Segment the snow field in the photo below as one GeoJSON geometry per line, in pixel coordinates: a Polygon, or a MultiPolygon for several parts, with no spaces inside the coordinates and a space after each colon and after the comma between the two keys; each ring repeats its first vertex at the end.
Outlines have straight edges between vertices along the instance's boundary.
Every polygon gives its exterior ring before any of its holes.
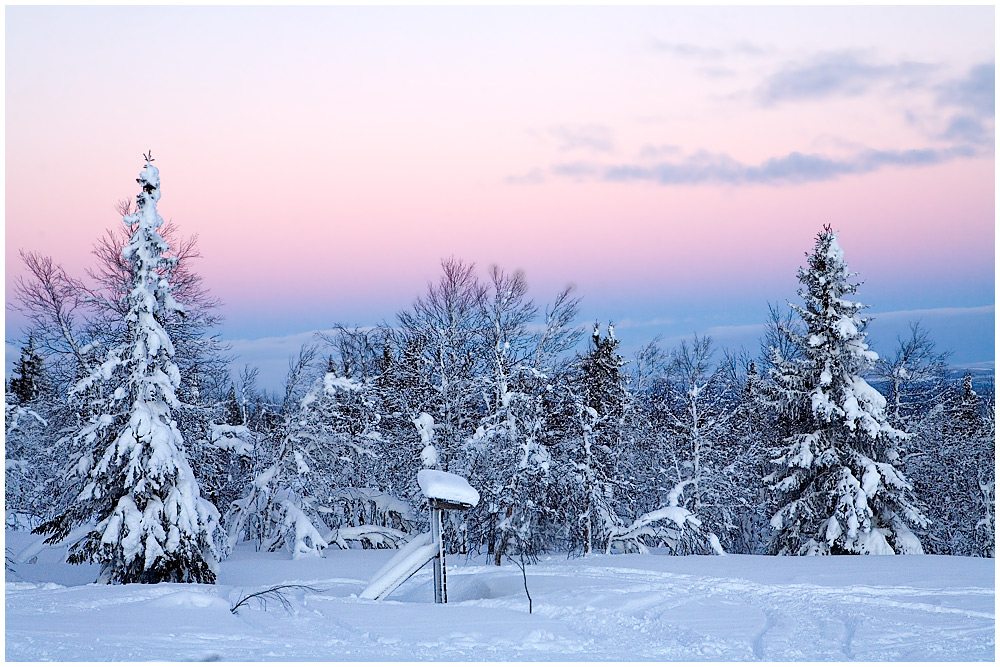
{"type": "MultiPolygon", "coordinates": [[[[568,558],[558,554],[526,567],[535,612],[529,615],[520,569],[513,565],[489,566],[486,556],[448,558],[449,605],[434,605],[429,565],[380,603],[357,597],[396,550],[327,550],[328,557],[290,560],[286,554],[259,553],[242,546],[220,565],[218,584],[96,585],[97,567],[61,564],[62,549],[42,549],[35,564],[20,563],[7,573],[5,609],[6,660],[542,660],[922,660],[993,660],[995,656],[994,560],[937,556],[764,557],[739,555],[671,557],[656,553],[568,558]],[[242,595],[278,584],[309,585],[321,591],[287,590],[290,612],[274,599],[265,608],[251,600],[234,615],[228,610],[242,595]]],[[[17,554],[36,538],[25,532],[7,532],[7,546],[17,554]]]]}

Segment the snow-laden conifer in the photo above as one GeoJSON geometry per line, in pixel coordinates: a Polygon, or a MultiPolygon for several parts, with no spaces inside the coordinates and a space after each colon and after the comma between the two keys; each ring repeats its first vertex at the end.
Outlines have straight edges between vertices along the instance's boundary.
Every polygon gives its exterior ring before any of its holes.
{"type": "Polygon", "coordinates": [[[865,318],[858,315],[866,306],[850,298],[858,290],[835,234],[828,225],[818,235],[807,265],[799,270],[801,305],[791,306],[804,322],[805,333],[788,332],[802,354],[801,359],[785,359],[775,350],[773,373],[784,406],[796,413],[802,426],[786,440],[775,463],[779,466],[767,479],[781,496],[781,506],[770,524],[777,531],[772,549],[779,554],[815,554],[848,553],[867,554],[922,553],[922,547],[910,528],[927,523],[913,501],[911,484],[895,466],[899,459],[897,446],[908,435],[890,425],[885,412],[886,400],[861,377],[878,357],[865,343],[865,318]]]}
{"type": "Polygon", "coordinates": [[[726,359],[735,400],[732,416],[727,426],[726,464],[722,471],[724,475],[723,492],[717,501],[719,511],[724,517],[720,527],[720,539],[731,553],[766,553],[771,535],[769,521],[776,508],[772,507],[771,494],[763,480],[772,467],[769,455],[781,440],[776,427],[778,415],[766,399],[764,392],[765,385],[754,361],[743,355],[740,359],[730,356],[726,359]],[[737,364],[741,364],[746,370],[741,383],[737,364]]]}
{"type": "Polygon", "coordinates": [[[25,405],[35,400],[43,390],[43,367],[44,363],[36,348],[34,335],[30,335],[27,346],[22,348],[20,357],[14,365],[13,372],[9,385],[10,391],[20,405],[25,405]]]}
{"type": "Polygon", "coordinates": [[[381,420],[372,381],[344,377],[328,371],[315,381],[282,427],[279,452],[274,463],[256,477],[242,498],[233,503],[229,517],[230,541],[233,545],[246,534],[270,551],[286,548],[295,559],[321,555],[332,543],[347,549],[349,543],[380,548],[399,546],[413,528],[413,515],[403,501],[386,491],[386,447],[378,427],[381,420]]]}
{"type": "Polygon", "coordinates": [[[968,372],[960,382],[947,382],[934,400],[924,405],[933,406],[912,420],[916,441],[906,459],[907,473],[920,497],[930,500],[926,513],[933,522],[926,530],[917,531],[927,552],[938,554],[993,557],[995,550],[994,522],[995,486],[995,413],[990,391],[981,396],[973,389],[972,376],[968,372]]]}
{"type": "Polygon", "coordinates": [[[620,482],[617,465],[625,445],[625,422],[632,398],[627,385],[627,378],[622,369],[626,363],[618,352],[619,341],[615,338],[613,324],[609,323],[606,337],[601,337],[599,324],[595,322],[590,348],[586,354],[580,357],[578,376],[571,391],[578,431],[575,448],[571,444],[572,476],[579,506],[579,519],[583,554],[590,554],[595,540],[604,541],[614,528],[622,523],[617,514],[622,505],[617,493],[620,482]]]}
{"type": "Polygon", "coordinates": [[[180,384],[180,374],[172,359],[175,349],[161,322],[168,311],[183,312],[183,307],[174,300],[165,273],[173,261],[163,255],[168,248],[158,230],[163,221],[156,209],[161,190],[158,170],[149,156],[137,181],[141,187],[135,212],[124,217],[124,224],[136,229],[122,256],[133,268],[134,284],[128,298],[125,341],[109,350],[105,361],[72,389],[77,394],[100,382],[111,391],[98,406],[98,414],[74,438],[88,453],[78,463],[77,470],[83,477],[81,490],[69,507],[53,520],[40,527],[53,543],[73,534],[85,533],[69,545],[70,562],[95,561],[101,563],[100,583],[215,582],[217,557],[211,536],[218,524],[218,510],[200,496],[199,486],[186,459],[182,439],[171,411],[179,405],[175,393],[180,384]],[[73,531],[91,521],[89,530],[73,531]]]}
{"type": "Polygon", "coordinates": [[[546,308],[544,325],[534,334],[528,325],[538,310],[526,296],[527,286],[521,273],[510,274],[493,267],[488,298],[481,303],[484,311],[486,353],[489,360],[489,375],[482,381],[487,408],[481,427],[468,448],[476,453],[471,469],[483,500],[469,515],[469,522],[479,524],[495,564],[501,565],[505,557],[534,558],[545,546],[542,526],[557,514],[546,498],[553,471],[552,456],[545,444],[551,414],[544,404],[560,391],[566,369],[557,363],[557,357],[575,344],[580,332],[569,325],[575,315],[578,301],[568,288],[560,293],[552,306],[546,308]]]}

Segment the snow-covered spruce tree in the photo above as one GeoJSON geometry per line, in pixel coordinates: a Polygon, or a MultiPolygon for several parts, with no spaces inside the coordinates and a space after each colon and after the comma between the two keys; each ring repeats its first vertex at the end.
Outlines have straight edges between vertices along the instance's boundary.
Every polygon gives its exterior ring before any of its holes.
{"type": "Polygon", "coordinates": [[[30,334],[27,346],[22,348],[20,357],[15,363],[9,385],[10,391],[17,399],[18,404],[25,405],[35,400],[42,391],[44,382],[43,367],[43,361],[36,348],[34,336],[30,334]]]}
{"type": "MultiPolygon", "coordinates": [[[[228,346],[220,341],[216,332],[222,319],[219,309],[222,303],[211,294],[194,268],[194,263],[200,256],[197,234],[185,237],[173,222],[166,222],[157,231],[170,250],[170,262],[157,271],[168,281],[174,299],[184,304],[183,313],[166,309],[158,315],[159,322],[169,336],[174,349],[173,361],[181,373],[182,383],[176,393],[184,404],[200,404],[197,393],[212,395],[222,392],[228,375],[226,369],[231,358],[227,354],[228,346]]],[[[126,319],[131,307],[129,297],[136,280],[134,263],[126,258],[123,251],[138,230],[139,219],[129,214],[137,212],[137,206],[127,199],[122,199],[116,207],[118,213],[134,222],[108,230],[95,242],[92,253],[97,262],[87,270],[89,280],[82,284],[84,297],[100,330],[91,334],[95,350],[105,350],[121,343],[128,330],[126,319]]],[[[179,427],[187,442],[206,426],[188,413],[179,427]]]]}
{"type": "Polygon", "coordinates": [[[12,520],[33,527],[53,518],[75,493],[65,482],[80,452],[70,437],[93,411],[82,394],[68,400],[65,378],[66,365],[56,362],[54,372],[50,361],[54,358],[38,345],[40,338],[33,327],[29,334],[29,341],[14,367],[9,389],[5,397],[6,510],[19,515],[12,520]]]}
{"type": "Polygon", "coordinates": [[[50,461],[46,455],[52,413],[48,393],[43,398],[43,361],[36,350],[34,336],[29,334],[28,344],[22,348],[20,356],[15,363],[5,396],[5,510],[13,526],[22,519],[12,515],[29,515],[32,520],[44,514],[51,499],[51,490],[46,482],[55,476],[50,461]]]}
{"type": "Polygon", "coordinates": [[[243,408],[236,396],[235,385],[231,385],[225,400],[223,423],[233,426],[245,425],[246,421],[243,408]]]}
{"type": "Polygon", "coordinates": [[[595,322],[590,349],[579,359],[577,376],[571,393],[576,415],[577,436],[569,443],[571,475],[574,482],[581,531],[579,535],[583,553],[590,554],[595,541],[603,542],[614,526],[620,525],[618,510],[625,499],[619,498],[617,491],[618,484],[617,463],[625,444],[626,434],[625,424],[632,398],[627,386],[627,376],[621,370],[626,363],[617,350],[619,342],[614,335],[613,324],[609,324],[607,337],[601,337],[599,324],[595,322]]]}
{"type": "Polygon", "coordinates": [[[886,400],[862,378],[862,373],[879,357],[864,343],[866,318],[857,315],[865,306],[846,297],[855,294],[859,283],[854,283],[835,233],[828,224],[818,235],[807,265],[798,272],[804,306],[791,306],[804,322],[805,333],[789,332],[803,356],[798,360],[782,359],[777,351],[772,374],[783,403],[799,415],[804,426],[784,441],[775,462],[778,468],[766,479],[780,495],[780,508],[770,523],[776,532],[771,551],[779,555],[923,553],[920,543],[910,528],[928,523],[913,501],[911,484],[895,466],[898,459],[897,444],[908,436],[890,425],[885,412],[886,400]]]}
{"type": "Polygon", "coordinates": [[[100,583],[215,582],[217,558],[212,535],[217,526],[218,511],[200,496],[198,484],[185,457],[181,436],[170,411],[179,404],[175,395],[181,377],[172,359],[174,348],[160,321],[168,310],[181,311],[163,274],[171,261],[162,256],[168,247],[157,230],[163,222],[156,209],[160,194],[159,172],[149,156],[137,182],[141,185],[136,212],[125,217],[124,225],[136,227],[130,242],[123,250],[123,257],[132,264],[135,280],[129,299],[125,342],[110,349],[105,362],[73,388],[77,393],[102,380],[112,391],[99,407],[100,414],[74,436],[77,442],[87,445],[91,453],[80,460],[76,470],[83,474],[82,489],[67,509],[36,531],[50,535],[46,542],[53,543],[70,537],[69,562],[95,561],[101,563],[100,583]]]}

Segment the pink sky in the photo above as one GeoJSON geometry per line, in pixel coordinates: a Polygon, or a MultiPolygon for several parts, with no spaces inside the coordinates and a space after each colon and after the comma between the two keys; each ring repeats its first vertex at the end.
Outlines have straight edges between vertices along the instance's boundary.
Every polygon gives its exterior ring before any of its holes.
{"type": "MultiPolygon", "coordinates": [[[[226,338],[292,334],[341,320],[369,324],[404,307],[435,276],[443,255],[524,270],[540,302],[570,281],[579,286],[592,317],[649,319],[686,314],[748,324],[761,321],[767,302],[794,298],[795,272],[823,222],[836,226],[853,268],[866,279],[865,300],[893,310],[993,304],[994,216],[993,92],[982,85],[994,62],[993,8],[436,8],[163,8],[7,7],[6,12],[6,274],[8,303],[20,247],[51,254],[73,272],[83,272],[92,242],[117,221],[115,201],[133,196],[143,150],[152,149],[164,182],[160,213],[200,239],[202,272],[210,289],[226,303],[226,338]]],[[[19,319],[8,310],[7,339],[17,338],[19,319]]]]}

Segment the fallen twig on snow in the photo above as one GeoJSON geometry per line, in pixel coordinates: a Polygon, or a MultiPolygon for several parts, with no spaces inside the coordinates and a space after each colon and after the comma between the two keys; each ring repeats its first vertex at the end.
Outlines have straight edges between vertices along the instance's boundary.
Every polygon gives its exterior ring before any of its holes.
{"type": "Polygon", "coordinates": [[[290,589],[295,589],[304,590],[315,593],[323,590],[311,586],[305,585],[283,584],[246,595],[231,607],[231,613],[236,614],[239,608],[249,601],[256,598],[262,605],[266,612],[267,600],[273,600],[279,602],[286,611],[292,611],[291,603],[282,591],[290,589]]]}

